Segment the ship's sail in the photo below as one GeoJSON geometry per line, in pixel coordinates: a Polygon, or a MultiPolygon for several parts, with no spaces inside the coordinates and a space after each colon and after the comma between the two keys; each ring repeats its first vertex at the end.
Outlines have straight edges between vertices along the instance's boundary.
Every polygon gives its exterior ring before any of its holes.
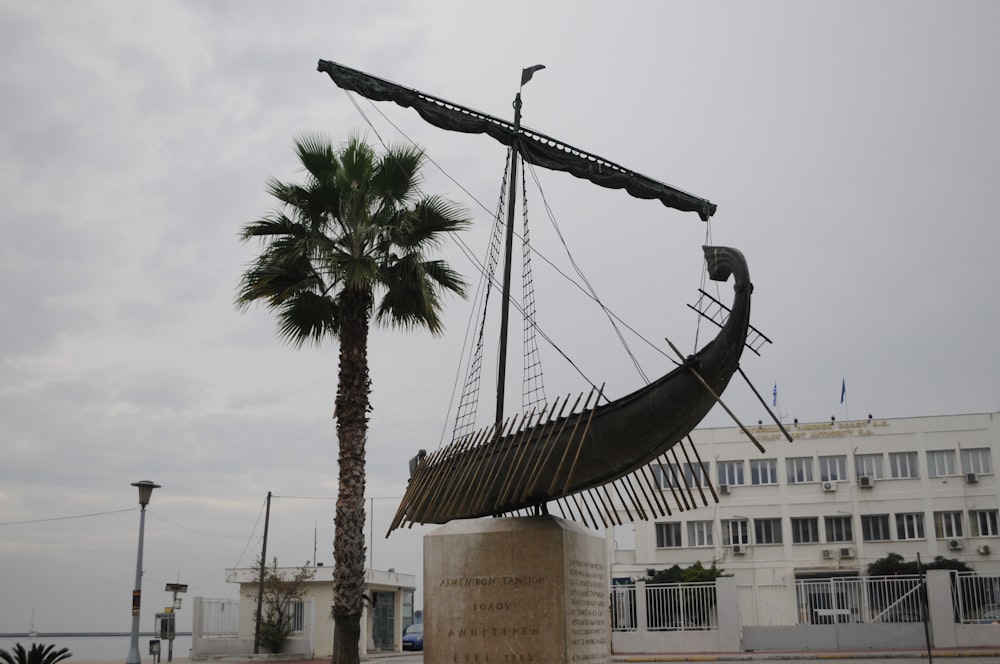
{"type": "Polygon", "coordinates": [[[506,146],[511,146],[517,137],[517,150],[525,161],[544,168],[566,172],[606,188],[623,189],[633,197],[658,200],[666,206],[683,211],[696,212],[706,222],[716,211],[716,204],[635,172],[603,158],[571,146],[543,134],[495,117],[365,73],[327,60],[319,60],[318,70],[327,73],[338,86],[375,101],[391,101],[401,106],[414,109],[428,122],[442,129],[466,133],[480,133],[488,135],[506,146]]]}

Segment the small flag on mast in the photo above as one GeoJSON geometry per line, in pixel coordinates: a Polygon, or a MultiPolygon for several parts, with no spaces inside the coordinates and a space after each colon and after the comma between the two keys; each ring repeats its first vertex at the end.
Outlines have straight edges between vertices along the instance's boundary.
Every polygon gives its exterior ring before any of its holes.
{"type": "Polygon", "coordinates": [[[777,403],[778,393],[776,382],[774,383],[773,392],[773,407],[777,407],[777,403]]]}
{"type": "Polygon", "coordinates": [[[523,86],[530,81],[536,71],[540,70],[545,68],[545,65],[538,64],[530,67],[524,68],[522,71],[521,86],[523,86]]]}
{"type": "Polygon", "coordinates": [[[846,396],[846,380],[842,378],[842,386],[840,400],[841,404],[843,404],[845,400],[846,396]]]}

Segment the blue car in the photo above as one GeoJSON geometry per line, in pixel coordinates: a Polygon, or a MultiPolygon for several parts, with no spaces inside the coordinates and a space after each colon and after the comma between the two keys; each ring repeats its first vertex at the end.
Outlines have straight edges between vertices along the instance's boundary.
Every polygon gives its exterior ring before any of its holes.
{"type": "Polygon", "coordinates": [[[407,650],[422,651],[424,643],[423,636],[423,623],[415,623],[405,628],[402,639],[402,649],[407,650]]]}

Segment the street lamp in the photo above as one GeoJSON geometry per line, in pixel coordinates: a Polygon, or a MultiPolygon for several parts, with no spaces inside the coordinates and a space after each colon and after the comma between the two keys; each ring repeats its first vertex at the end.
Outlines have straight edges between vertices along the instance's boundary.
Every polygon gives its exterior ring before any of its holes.
{"type": "Polygon", "coordinates": [[[141,507],[137,559],[134,590],[132,596],[132,617],[131,636],[129,652],[125,664],[141,664],[138,644],[139,640],[142,564],[145,510],[150,500],[153,490],[161,486],[151,481],[145,480],[130,484],[139,489],[139,503],[141,507]]]}

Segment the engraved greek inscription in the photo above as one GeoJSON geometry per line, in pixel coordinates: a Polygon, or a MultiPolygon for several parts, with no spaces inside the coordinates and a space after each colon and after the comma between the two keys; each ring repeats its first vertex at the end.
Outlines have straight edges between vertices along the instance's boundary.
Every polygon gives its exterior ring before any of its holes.
{"type": "Polygon", "coordinates": [[[494,585],[498,582],[496,577],[460,577],[458,578],[444,578],[440,583],[440,587],[460,587],[464,588],[479,587],[486,587],[494,585]]]}
{"type": "Polygon", "coordinates": [[[533,637],[539,635],[539,628],[535,627],[487,627],[483,628],[469,627],[470,628],[451,629],[448,633],[448,638],[476,638],[499,637],[533,637]]]}
{"type": "Polygon", "coordinates": [[[512,606],[512,602],[481,602],[479,603],[472,603],[472,611],[509,611],[512,606]]]}

